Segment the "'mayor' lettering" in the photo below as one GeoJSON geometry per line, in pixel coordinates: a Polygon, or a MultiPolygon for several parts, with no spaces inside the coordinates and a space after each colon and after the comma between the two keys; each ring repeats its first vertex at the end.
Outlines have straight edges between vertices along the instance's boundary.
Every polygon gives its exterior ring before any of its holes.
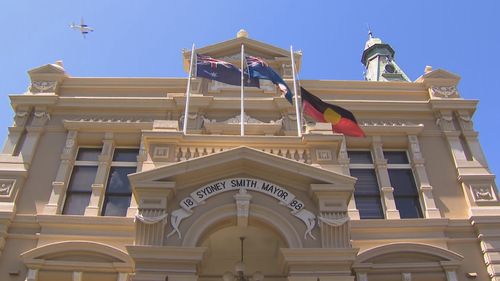
{"type": "Polygon", "coordinates": [[[268,183],[262,182],[261,190],[263,190],[270,194],[274,195],[276,197],[280,198],[280,200],[286,201],[287,198],[289,194],[288,193],[288,192],[280,188],[268,183]]]}

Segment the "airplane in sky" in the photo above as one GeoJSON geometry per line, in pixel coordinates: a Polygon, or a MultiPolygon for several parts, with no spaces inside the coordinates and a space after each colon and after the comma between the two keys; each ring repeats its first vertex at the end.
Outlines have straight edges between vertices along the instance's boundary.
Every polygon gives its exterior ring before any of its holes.
{"type": "Polygon", "coordinates": [[[94,31],[94,29],[89,27],[88,25],[84,23],[84,20],[82,16],[80,24],[71,23],[70,28],[80,31],[80,32],[85,39],[87,34],[94,31]]]}

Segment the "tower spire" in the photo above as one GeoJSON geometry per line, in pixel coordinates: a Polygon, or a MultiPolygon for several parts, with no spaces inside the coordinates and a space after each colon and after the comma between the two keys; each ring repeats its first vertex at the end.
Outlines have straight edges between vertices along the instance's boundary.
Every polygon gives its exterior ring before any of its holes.
{"type": "Polygon", "coordinates": [[[380,38],[373,37],[373,33],[368,25],[368,36],[362,56],[361,61],[365,67],[365,80],[372,81],[410,81],[408,77],[396,63],[394,59],[395,51],[389,44],[383,43],[380,38]]]}

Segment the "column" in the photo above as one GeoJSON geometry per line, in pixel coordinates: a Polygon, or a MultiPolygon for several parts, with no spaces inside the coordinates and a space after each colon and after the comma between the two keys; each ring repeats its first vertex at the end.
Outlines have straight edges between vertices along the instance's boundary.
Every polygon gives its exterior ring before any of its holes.
{"type": "Polygon", "coordinates": [[[92,194],[90,199],[89,204],[85,211],[85,216],[95,216],[99,215],[99,210],[103,200],[105,190],[104,190],[108,174],[112,159],[114,144],[113,137],[113,133],[105,133],[102,151],[98,158],[98,167],[96,177],[94,182],[91,187],[92,189],[92,194]]]}
{"type": "Polygon", "coordinates": [[[472,154],[473,159],[477,161],[484,167],[488,167],[483,151],[477,138],[478,133],[474,131],[473,127],[473,123],[471,117],[467,111],[463,110],[459,110],[456,114],[456,117],[461,130],[467,144],[472,154]]]}
{"type": "Polygon", "coordinates": [[[409,149],[413,171],[414,171],[417,182],[421,200],[423,202],[424,210],[424,214],[425,218],[441,218],[441,214],[437,208],[433,196],[432,187],[430,184],[425,167],[425,161],[421,153],[417,135],[408,135],[409,149]]]}
{"type": "Polygon", "coordinates": [[[77,144],[77,140],[78,132],[73,130],[68,132],[65,144],[60,158],[61,160],[56,176],[56,177],[52,183],[52,191],[48,202],[45,206],[43,212],[45,214],[57,214],[61,213],[62,203],[67,186],[69,181],[71,168],[74,162],[77,144]]]}
{"type": "Polygon", "coordinates": [[[373,154],[375,159],[374,160],[375,169],[379,180],[382,199],[382,201],[385,207],[385,215],[386,219],[399,219],[400,217],[399,212],[396,208],[393,193],[394,189],[391,185],[387,167],[387,161],[384,156],[383,151],[383,147],[382,140],[380,136],[373,136],[372,139],[373,143],[372,144],[373,154]]]}

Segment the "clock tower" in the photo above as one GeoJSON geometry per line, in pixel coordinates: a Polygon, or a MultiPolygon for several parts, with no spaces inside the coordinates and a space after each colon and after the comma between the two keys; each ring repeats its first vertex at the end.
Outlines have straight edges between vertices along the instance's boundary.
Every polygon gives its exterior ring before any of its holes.
{"type": "Polygon", "coordinates": [[[397,64],[394,59],[395,52],[389,44],[383,43],[380,38],[374,38],[371,31],[368,32],[369,37],[365,45],[361,60],[365,67],[365,75],[364,73],[365,80],[372,81],[405,81],[410,82],[410,80],[407,76],[397,64]]]}

